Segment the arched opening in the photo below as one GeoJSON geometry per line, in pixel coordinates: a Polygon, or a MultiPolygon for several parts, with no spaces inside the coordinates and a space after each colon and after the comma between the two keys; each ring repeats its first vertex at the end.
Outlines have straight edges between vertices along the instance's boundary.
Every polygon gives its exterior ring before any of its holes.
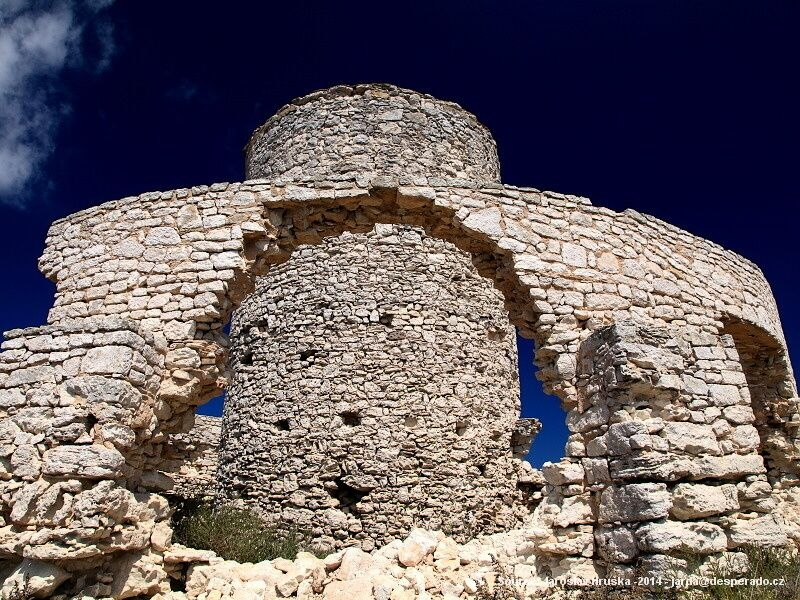
{"type": "MultiPolygon", "coordinates": [[[[476,421],[474,415],[448,415],[452,410],[445,406],[438,411],[454,418],[447,421],[455,435],[453,443],[469,462],[472,458],[469,446],[481,433],[488,433],[491,445],[507,447],[502,456],[488,457],[487,461],[474,456],[475,468],[460,474],[454,472],[449,475],[454,486],[466,487],[468,479],[489,480],[512,468],[518,471],[520,467],[512,467],[512,458],[518,464],[529,457],[530,439],[538,433],[538,428],[515,428],[511,422],[496,430],[489,424],[497,418],[486,415],[476,421]]],[[[370,494],[374,489],[375,473],[367,477],[356,477],[342,469],[340,460],[339,470],[332,468],[324,484],[333,503],[329,508],[351,515],[366,507],[366,512],[372,512],[379,499],[372,504],[370,494]]],[[[247,500],[250,496],[264,497],[279,494],[284,497],[290,497],[295,511],[302,511],[308,505],[308,499],[303,497],[303,490],[310,486],[301,477],[293,479],[288,472],[270,487],[272,493],[263,486],[253,485],[260,477],[235,477],[226,481],[226,489],[230,491],[229,499],[247,500]]],[[[389,338],[396,336],[413,320],[420,322],[421,317],[396,308],[383,305],[366,308],[362,314],[352,313],[353,320],[362,319],[384,330],[389,338]]],[[[471,536],[482,531],[473,523],[445,523],[440,517],[452,511],[442,510],[412,487],[407,490],[404,502],[429,503],[422,514],[424,521],[405,520],[402,530],[412,525],[426,525],[432,528],[445,528],[458,537],[463,526],[471,536]]],[[[498,507],[506,506],[504,510],[530,510],[535,506],[534,497],[541,486],[541,477],[531,476],[530,466],[523,468],[522,485],[511,485],[498,507]]],[[[326,340],[317,338],[312,340],[304,340],[290,351],[295,360],[297,369],[307,377],[309,372],[326,365],[326,340]]],[[[253,343],[246,343],[246,351],[237,353],[234,339],[229,365],[233,373],[250,371],[254,365],[276,359],[275,352],[264,354],[264,349],[253,343]],[[248,361],[240,360],[247,355],[248,361]]],[[[485,339],[494,344],[505,341],[515,351],[516,339],[509,312],[503,308],[501,322],[487,320],[483,325],[485,339]]],[[[526,374],[533,371],[533,341],[526,341],[528,349],[522,367],[525,373],[525,396],[523,400],[528,408],[538,403],[542,394],[540,384],[526,374]]],[[[558,424],[562,434],[553,435],[550,448],[536,459],[540,464],[547,460],[558,460],[563,454],[566,439],[565,414],[560,408],[560,424],[551,410],[547,418],[558,424]]],[[[336,424],[350,429],[349,436],[358,435],[363,416],[362,411],[350,406],[335,406],[336,424]]],[[[277,436],[292,429],[291,423],[302,423],[303,414],[295,412],[291,416],[279,415],[265,420],[272,424],[263,436],[277,436]]],[[[430,414],[405,414],[397,427],[414,430],[417,436],[430,425],[430,414]]],[[[415,460],[420,469],[435,468],[436,457],[420,457],[409,455],[405,460],[415,460]]],[[[198,414],[220,414],[221,398],[216,398],[200,408],[198,414]]],[[[269,330],[270,326],[266,320],[249,322],[248,335],[269,330]]],[[[471,254],[471,264],[485,266],[490,261],[485,253],[471,254]]],[[[471,368],[477,373],[493,368],[490,360],[484,360],[482,364],[473,364],[471,368]]],[[[399,371],[401,358],[395,357],[396,364],[390,366],[389,371],[399,371]]],[[[451,280],[458,281],[464,277],[463,273],[449,273],[451,280]]],[[[516,421],[520,416],[518,398],[512,420],[516,421]]],[[[291,302],[310,302],[307,297],[285,299],[291,302]]],[[[207,427],[207,420],[201,417],[196,420],[199,427],[207,427]]],[[[297,466],[288,455],[281,460],[289,461],[293,470],[297,466]]],[[[516,355],[514,361],[514,377],[519,376],[516,355]]],[[[324,319],[326,308],[320,304],[317,308],[324,319]]],[[[330,380],[337,376],[331,372],[322,378],[330,380]]],[[[511,529],[513,525],[510,519],[502,529],[511,529]]],[[[437,395],[428,393],[427,400],[436,400],[437,395]]],[[[295,433],[309,435],[300,427],[295,433]]],[[[503,304],[503,295],[498,295],[501,308],[503,304]]],[[[318,446],[324,455],[329,449],[318,446]]],[[[421,382],[420,387],[432,384],[432,382],[421,382]]],[[[530,336],[530,322],[526,322],[528,329],[526,333],[530,336]]],[[[553,398],[548,398],[550,404],[557,405],[553,398]]],[[[465,385],[464,393],[469,393],[469,385],[465,385]]],[[[310,524],[314,519],[305,519],[304,523],[310,524]]],[[[420,388],[419,393],[430,392],[420,388]]],[[[517,472],[513,480],[520,479],[517,472]]],[[[313,509],[325,508],[318,505],[313,509]]],[[[387,474],[396,478],[396,474],[387,474]]]]}
{"type": "MultiPolygon", "coordinates": [[[[367,196],[276,204],[264,209],[264,224],[242,226],[246,267],[233,270],[233,277],[216,294],[218,302],[195,323],[195,337],[217,349],[228,348],[228,337],[224,329],[234,311],[254,289],[257,278],[273,272],[273,267],[285,262],[305,247],[318,246],[323,239],[368,232],[379,223],[421,228],[430,239],[447,241],[466,255],[477,275],[498,292],[503,315],[501,325],[486,322],[481,330],[484,341],[496,343],[506,339],[515,350],[514,326],[520,336],[535,342],[539,381],[547,393],[558,395],[566,409],[575,406],[574,358],[568,355],[577,351],[580,323],[569,306],[560,307],[557,315],[546,301],[536,301],[553,282],[532,275],[518,276],[511,251],[479,231],[469,230],[452,211],[417,195],[416,189],[373,187],[367,196]],[[557,333],[549,344],[551,333],[557,333]]],[[[331,465],[327,496],[334,505],[316,504],[309,514],[303,505],[305,480],[288,473],[271,492],[253,491],[251,473],[225,482],[231,500],[247,502],[270,495],[293,502],[295,522],[305,529],[317,509],[342,507],[342,490],[357,490],[343,496],[344,500],[357,498],[347,509],[374,513],[375,477],[349,477],[352,473],[337,464],[336,470],[331,465]]],[[[514,413],[510,427],[490,428],[487,443],[502,446],[503,461],[523,466],[519,485],[498,496],[497,513],[509,516],[508,522],[493,531],[512,529],[541,499],[542,475],[523,460],[527,455],[526,439],[532,432],[529,427],[514,428],[520,412],[514,413]]],[[[460,518],[447,524],[441,517],[450,512],[437,503],[428,502],[425,494],[403,494],[404,502],[422,504],[423,523],[407,517],[401,524],[405,531],[416,524],[444,530],[462,539],[481,532],[472,522],[460,518]]],[[[473,465],[465,475],[456,470],[439,476],[442,481],[453,482],[453,490],[472,478],[487,480],[519,467],[500,467],[497,459],[465,461],[464,465],[473,465]]],[[[480,428],[456,414],[447,414],[446,403],[436,408],[452,419],[442,431],[453,436],[453,450],[471,457],[468,445],[480,428]]],[[[299,411],[288,411],[265,420],[258,437],[295,435],[306,426],[299,411]]],[[[310,373],[323,366],[326,348],[315,340],[306,340],[292,350],[301,371],[310,373]]],[[[407,316],[392,310],[371,311],[354,317],[364,318],[381,329],[383,335],[397,335],[407,316]]],[[[218,372],[252,369],[259,361],[280,359],[280,355],[267,357],[254,350],[244,362],[233,353],[224,365],[217,365],[218,372]]],[[[405,414],[397,428],[417,437],[427,429],[425,415],[405,414]]],[[[357,436],[364,425],[344,425],[342,413],[358,412],[363,424],[368,419],[359,406],[336,406],[336,422],[357,436]]],[[[424,468],[436,463],[425,456],[408,457],[424,468]]],[[[308,453],[328,459],[324,445],[317,444],[308,453]]],[[[178,400],[185,406],[201,403],[189,393],[178,400]]],[[[562,437],[549,457],[562,457],[564,446],[562,437]]],[[[492,365],[491,359],[473,368],[479,375],[492,365]]],[[[340,511],[326,515],[335,522],[341,520],[340,511]]],[[[421,385],[438,384],[438,377],[421,385]]],[[[490,218],[495,218],[495,209],[487,209],[490,218]]],[[[524,367],[532,370],[532,362],[526,361],[524,367]]],[[[224,379],[216,377],[218,389],[224,379]]],[[[360,525],[352,524],[357,534],[360,525]]]]}
{"type": "Polygon", "coordinates": [[[770,481],[774,484],[786,479],[796,482],[800,472],[800,443],[797,438],[800,427],[800,414],[788,359],[780,342],[759,327],[738,319],[726,319],[721,333],[729,335],[736,355],[727,358],[738,359],[749,391],[752,409],[755,417],[754,424],[758,431],[761,442],[760,452],[764,458],[770,481]]]}

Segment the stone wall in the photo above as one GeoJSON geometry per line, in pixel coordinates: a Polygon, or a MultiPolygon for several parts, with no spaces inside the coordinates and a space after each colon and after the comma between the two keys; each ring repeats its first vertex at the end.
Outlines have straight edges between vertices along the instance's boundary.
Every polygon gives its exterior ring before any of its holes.
{"type": "Polygon", "coordinates": [[[345,180],[351,177],[383,175],[458,178],[474,181],[498,182],[500,171],[495,142],[490,133],[474,116],[457,105],[424,94],[387,85],[358,85],[329,88],[297,99],[282,108],[253,134],[246,148],[247,178],[290,179],[345,180]]]}
{"type": "MultiPolygon", "coordinates": [[[[372,173],[335,178],[261,180],[152,193],[106,203],[55,222],[39,266],[57,287],[48,327],[7,333],[0,357],[3,462],[0,480],[0,569],[14,578],[33,569],[53,571],[62,589],[121,598],[166,592],[187,563],[214,559],[171,544],[163,492],[172,483],[158,471],[166,467],[171,435],[191,429],[194,407],[219,393],[226,383],[227,339],[222,328],[258,280],[300,248],[346,232],[367,233],[379,222],[414,226],[471,254],[474,267],[503,294],[510,322],[536,342],[536,360],[545,389],[560,396],[571,432],[563,460],[546,468],[541,502],[525,522],[506,534],[507,547],[496,555],[521,575],[615,573],[638,567],[648,574],[665,572],[687,548],[715,562],[748,543],[800,543],[800,496],[789,455],[797,451],[797,392],[776,307],[764,275],[752,263],[706,240],[634,211],[616,212],[591,205],[586,199],[483,181],[372,173]]],[[[370,594],[380,579],[368,575],[370,594]]]]}
{"type": "Polygon", "coordinates": [[[221,448],[219,496],[254,505],[270,518],[313,531],[317,542],[332,546],[360,539],[365,550],[407,534],[411,527],[444,528],[458,535],[508,529],[520,518],[514,514],[518,461],[512,460],[512,432],[520,410],[516,338],[499,291],[478,273],[465,252],[416,228],[378,224],[372,233],[333,237],[317,247],[300,249],[288,262],[271,270],[235,313],[231,330],[231,382],[225,407],[225,425],[221,448]]]}
{"type": "Polygon", "coordinates": [[[171,494],[183,499],[213,501],[217,482],[217,473],[219,462],[219,451],[222,427],[222,419],[218,417],[197,415],[191,430],[187,433],[172,434],[167,458],[161,470],[175,482],[171,494]]]}

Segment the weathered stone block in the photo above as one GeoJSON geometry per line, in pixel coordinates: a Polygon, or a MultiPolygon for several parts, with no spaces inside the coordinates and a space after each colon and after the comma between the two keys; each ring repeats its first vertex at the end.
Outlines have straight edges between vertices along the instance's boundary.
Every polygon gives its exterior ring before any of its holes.
{"type": "Polygon", "coordinates": [[[671,503],[671,498],[665,483],[635,483],[622,486],[610,486],[601,493],[600,499],[598,520],[600,523],[644,521],[661,518],[667,516],[671,503]]]}
{"type": "Polygon", "coordinates": [[[668,521],[664,523],[649,523],[642,526],[636,531],[637,544],[640,550],[650,553],[678,553],[709,554],[724,551],[727,546],[727,539],[721,527],[710,523],[684,523],[668,521]]]}
{"type": "Polygon", "coordinates": [[[775,515],[767,515],[751,519],[737,519],[726,531],[728,538],[728,548],[735,548],[748,545],[760,547],[785,547],[789,542],[781,519],[775,515]]]}
{"type": "Polygon", "coordinates": [[[90,348],[87,352],[81,363],[81,368],[83,372],[91,374],[102,374],[125,375],[129,372],[133,363],[133,350],[125,346],[104,346],[100,347],[90,348]]]}
{"type": "Polygon", "coordinates": [[[660,435],[668,440],[671,450],[697,455],[720,455],[721,453],[715,432],[711,426],[686,422],[666,422],[660,435]]]}
{"type": "Polygon", "coordinates": [[[64,446],[56,447],[44,453],[42,470],[45,475],[60,477],[71,477],[95,479],[116,478],[121,474],[121,469],[125,462],[123,455],[117,450],[95,445],[87,446],[64,446]]]}
{"type": "Polygon", "coordinates": [[[739,509],[738,496],[736,486],[732,484],[727,484],[716,486],[711,485],[682,483],[677,485],[672,492],[672,507],[669,514],[679,519],[696,519],[739,509]]]}

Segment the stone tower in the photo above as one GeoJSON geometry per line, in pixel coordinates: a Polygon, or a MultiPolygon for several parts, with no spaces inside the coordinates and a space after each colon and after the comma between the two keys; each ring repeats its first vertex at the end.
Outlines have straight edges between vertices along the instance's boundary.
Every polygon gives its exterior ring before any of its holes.
{"type": "MultiPolygon", "coordinates": [[[[358,541],[366,548],[404,534],[415,525],[445,528],[457,535],[510,528],[519,518],[513,511],[521,462],[512,455],[513,435],[520,408],[515,334],[501,293],[477,271],[468,253],[415,227],[384,224],[364,233],[350,233],[297,249],[289,261],[272,269],[235,313],[231,333],[232,378],[224,418],[218,495],[254,506],[279,522],[296,524],[332,546],[358,541]]],[[[495,143],[487,130],[459,106],[395,87],[371,85],[328,89],[294,101],[255,132],[247,148],[247,177],[292,180],[393,176],[413,182],[417,176],[460,178],[490,183],[500,181],[495,143]]]]}

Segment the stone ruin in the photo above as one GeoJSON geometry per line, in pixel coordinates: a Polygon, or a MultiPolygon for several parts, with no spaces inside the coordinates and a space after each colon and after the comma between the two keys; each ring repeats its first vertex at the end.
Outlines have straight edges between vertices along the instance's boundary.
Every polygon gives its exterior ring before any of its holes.
{"type": "Polygon", "coordinates": [[[471,597],[499,564],[520,579],[531,597],[546,577],[618,577],[715,568],[742,569],[744,545],[800,547],[800,496],[797,392],[774,298],[760,270],[742,257],[645,214],[594,207],[588,199],[501,184],[495,145],[488,131],[458,105],[384,84],[331,87],[291,102],[256,131],[246,149],[248,181],[144,194],[102,204],[54,222],[39,267],[56,285],[55,301],[44,326],[6,332],[0,355],[0,574],[4,598],[27,573],[39,597],[217,599],[471,597]],[[208,497],[252,507],[274,523],[304,526],[333,554],[241,565],[172,542],[169,497],[208,497]],[[570,433],[563,460],[537,471],[522,460],[539,424],[520,420],[515,331],[535,342],[539,381],[563,404],[570,433]],[[228,389],[223,419],[195,418],[195,408],[228,389]],[[698,565],[686,563],[686,552],[699,556],[698,565]]]}

